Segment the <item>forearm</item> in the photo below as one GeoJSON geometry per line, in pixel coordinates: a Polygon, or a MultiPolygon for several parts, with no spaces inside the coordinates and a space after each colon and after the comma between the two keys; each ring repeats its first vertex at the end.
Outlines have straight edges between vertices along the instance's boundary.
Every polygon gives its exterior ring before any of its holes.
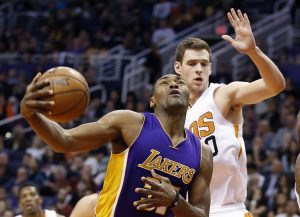
{"type": "Polygon", "coordinates": [[[248,54],[248,55],[251,59],[258,69],[261,76],[269,90],[269,91],[275,95],[282,91],[285,87],[285,80],[282,74],[274,62],[261,51],[260,48],[256,47],[256,49],[248,54]]]}
{"type": "Polygon", "coordinates": [[[172,207],[172,211],[176,217],[207,217],[208,215],[209,214],[205,212],[205,210],[198,207],[192,205],[188,202],[181,196],[180,197],[179,201],[178,206],[177,206],[173,208],[172,207]]]}
{"type": "Polygon", "coordinates": [[[64,134],[64,129],[57,123],[48,119],[42,115],[37,113],[29,117],[25,117],[25,118],[31,127],[37,135],[55,151],[58,152],[65,152],[66,148],[65,149],[66,141],[66,137],[64,134]]]}
{"type": "Polygon", "coordinates": [[[295,175],[296,189],[299,195],[300,191],[300,154],[299,154],[296,161],[295,170],[295,175]]]}

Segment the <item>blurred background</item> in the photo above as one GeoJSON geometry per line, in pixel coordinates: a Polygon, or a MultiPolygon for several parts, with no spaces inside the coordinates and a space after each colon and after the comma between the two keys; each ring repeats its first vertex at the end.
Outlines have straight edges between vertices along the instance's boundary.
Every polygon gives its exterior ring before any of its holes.
{"type": "Polygon", "coordinates": [[[285,75],[287,87],[280,95],[253,106],[244,107],[244,138],[246,144],[249,176],[247,206],[254,216],[299,215],[299,210],[295,201],[294,186],[294,164],[300,149],[297,139],[296,128],[297,114],[300,107],[300,0],[99,0],[0,0],[0,7],[0,216],[19,213],[17,195],[18,187],[29,179],[40,187],[44,207],[56,209],[58,213],[68,216],[76,203],[82,196],[98,191],[104,177],[110,152],[110,143],[90,153],[64,155],[55,153],[33,133],[19,113],[19,104],[25,92],[26,87],[37,72],[43,72],[53,67],[62,65],[73,67],[84,75],[91,89],[91,100],[88,108],[80,118],[63,126],[67,128],[90,121],[95,121],[108,112],[118,109],[130,109],[140,112],[149,111],[148,100],[153,82],[163,74],[173,73],[174,52],[178,43],[186,37],[199,37],[207,41],[212,48],[213,58],[213,73],[211,78],[213,82],[228,83],[234,80],[251,81],[259,78],[259,73],[248,57],[237,52],[226,42],[221,39],[221,34],[232,34],[233,30],[227,19],[226,12],[233,7],[247,13],[258,45],[278,66],[285,75]]]}

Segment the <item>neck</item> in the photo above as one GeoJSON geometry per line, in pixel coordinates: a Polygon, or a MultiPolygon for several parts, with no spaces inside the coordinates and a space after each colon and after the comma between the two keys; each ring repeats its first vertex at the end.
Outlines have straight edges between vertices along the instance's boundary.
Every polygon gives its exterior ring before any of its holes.
{"type": "Polygon", "coordinates": [[[23,217],[45,217],[45,211],[43,210],[39,210],[38,212],[31,214],[22,214],[23,217]]]}
{"type": "Polygon", "coordinates": [[[200,91],[194,91],[190,90],[190,105],[193,106],[196,102],[202,95],[208,87],[208,84],[205,88],[200,91]]]}
{"type": "Polygon", "coordinates": [[[155,111],[155,114],[160,121],[163,127],[170,137],[179,137],[184,138],[185,136],[184,126],[186,113],[186,109],[183,111],[177,109],[176,111],[172,112],[159,111],[155,111]]]}

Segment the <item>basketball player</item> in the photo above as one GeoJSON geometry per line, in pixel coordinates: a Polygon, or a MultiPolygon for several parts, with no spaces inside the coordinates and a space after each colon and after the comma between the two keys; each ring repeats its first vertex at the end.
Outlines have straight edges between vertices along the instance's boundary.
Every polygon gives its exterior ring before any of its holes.
{"type": "Polygon", "coordinates": [[[34,184],[28,183],[26,183],[20,187],[18,196],[19,198],[19,203],[21,210],[21,214],[16,216],[17,217],[64,217],[52,210],[42,209],[42,199],[37,188],[34,184]]]}
{"type": "Polygon", "coordinates": [[[256,45],[247,15],[239,11],[232,10],[227,14],[229,20],[235,31],[235,40],[226,34],[221,37],[228,41],[236,50],[249,56],[258,69],[262,78],[252,82],[233,82],[227,85],[221,84],[209,84],[209,77],[211,74],[211,51],[209,46],[205,41],[195,38],[190,38],[186,39],[179,44],[176,50],[176,59],[174,65],[175,71],[185,80],[190,91],[190,107],[187,113],[185,126],[192,131],[208,145],[211,147],[213,154],[213,173],[210,187],[211,197],[211,201],[210,216],[234,217],[251,216],[245,208],[244,202],[245,202],[247,190],[247,179],[246,156],[244,142],[242,136],[242,126],[243,122],[242,109],[244,105],[254,104],[274,96],[281,92],[285,87],[285,81],[283,76],[276,66],[256,45]]]}
{"type": "Polygon", "coordinates": [[[177,75],[165,75],[154,84],[154,92],[149,104],[154,108],[154,113],[138,113],[127,110],[112,111],[95,122],[84,124],[72,129],[65,130],[58,124],[46,118],[40,113],[51,111],[54,102],[44,99],[52,95],[51,91],[44,89],[50,82],[45,80],[38,82],[40,75],[39,73],[28,87],[21,103],[21,112],[32,128],[53,150],[64,153],[89,151],[109,142],[112,142],[112,152],[107,170],[103,188],[99,196],[96,212],[97,217],[119,216],[126,217],[153,217],[157,216],[196,217],[208,216],[210,203],[210,196],[209,187],[212,171],[212,153],[208,146],[200,144],[199,139],[188,130],[184,128],[185,118],[189,102],[189,92],[184,80],[177,75]],[[188,191],[188,201],[185,200],[188,191]]]}
{"type": "MultiPolygon", "coordinates": [[[[300,191],[300,154],[299,154],[296,160],[295,171],[295,192],[297,200],[297,202],[300,209],[300,197],[299,199],[300,191]]],[[[298,135],[298,139],[297,141],[299,147],[300,143],[300,112],[299,110],[297,117],[297,129],[298,135]]]]}

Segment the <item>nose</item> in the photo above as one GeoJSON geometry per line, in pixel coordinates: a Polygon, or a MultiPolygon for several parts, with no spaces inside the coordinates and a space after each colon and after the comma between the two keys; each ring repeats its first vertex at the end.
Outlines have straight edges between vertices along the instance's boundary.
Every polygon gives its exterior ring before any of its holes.
{"type": "Polygon", "coordinates": [[[170,84],[170,88],[173,89],[174,88],[178,88],[178,83],[177,85],[176,81],[172,81],[170,84]]]}
{"type": "Polygon", "coordinates": [[[197,63],[196,66],[196,73],[200,73],[198,74],[202,73],[202,67],[200,63],[197,63]]]}

